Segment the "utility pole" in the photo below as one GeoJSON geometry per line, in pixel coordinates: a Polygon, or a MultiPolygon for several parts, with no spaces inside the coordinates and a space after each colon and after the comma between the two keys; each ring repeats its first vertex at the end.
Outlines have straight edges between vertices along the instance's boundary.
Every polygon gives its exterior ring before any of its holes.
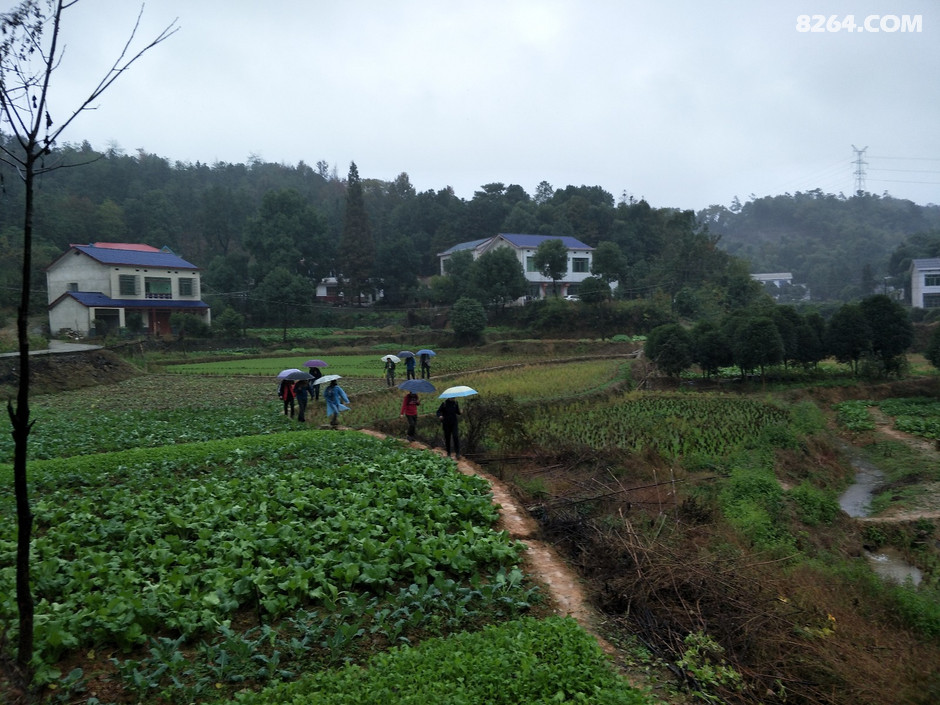
{"type": "Polygon", "coordinates": [[[861,195],[864,190],[865,178],[865,174],[864,167],[867,166],[867,162],[863,160],[863,155],[867,150],[867,146],[861,149],[857,149],[853,144],[852,148],[856,155],[855,162],[855,191],[856,195],[861,195]]]}

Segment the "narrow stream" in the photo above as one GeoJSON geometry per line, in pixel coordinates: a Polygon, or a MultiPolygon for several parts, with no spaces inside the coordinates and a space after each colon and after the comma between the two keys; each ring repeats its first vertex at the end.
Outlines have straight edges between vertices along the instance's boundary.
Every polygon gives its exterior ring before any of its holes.
{"type": "Polygon", "coordinates": [[[870,503],[875,493],[884,480],[884,476],[881,470],[866,460],[852,455],[851,463],[856,472],[854,483],[839,497],[839,505],[850,517],[866,517],[870,515],[870,503]]]}
{"type": "MultiPolygon", "coordinates": [[[[855,481],[839,498],[840,507],[851,517],[859,518],[869,516],[871,500],[884,480],[884,475],[881,470],[867,460],[858,456],[851,447],[846,445],[842,449],[849,455],[852,466],[856,470],[855,481]]],[[[886,580],[903,583],[910,579],[915,586],[921,582],[922,574],[920,570],[906,561],[896,549],[886,547],[875,553],[865,551],[865,555],[874,571],[886,580]]]]}

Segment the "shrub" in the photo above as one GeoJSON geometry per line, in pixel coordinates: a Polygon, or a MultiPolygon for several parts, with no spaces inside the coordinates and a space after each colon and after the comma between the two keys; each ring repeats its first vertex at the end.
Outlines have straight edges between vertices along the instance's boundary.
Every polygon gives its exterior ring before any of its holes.
{"type": "Polygon", "coordinates": [[[238,313],[231,307],[226,307],[224,311],[215,319],[214,326],[218,327],[225,335],[233,337],[239,335],[245,325],[244,316],[238,313]]]}
{"type": "Polygon", "coordinates": [[[485,310],[482,304],[475,299],[467,297],[461,297],[454,305],[451,311],[451,324],[456,337],[462,342],[475,342],[479,340],[487,322],[485,310]]]}
{"type": "Polygon", "coordinates": [[[832,495],[804,481],[789,493],[789,497],[795,502],[800,520],[811,526],[831,523],[839,513],[840,509],[838,502],[832,495]]]}
{"type": "Polygon", "coordinates": [[[171,328],[176,331],[179,336],[204,337],[210,337],[211,333],[210,329],[203,319],[191,314],[171,314],[170,321],[171,328]]]}

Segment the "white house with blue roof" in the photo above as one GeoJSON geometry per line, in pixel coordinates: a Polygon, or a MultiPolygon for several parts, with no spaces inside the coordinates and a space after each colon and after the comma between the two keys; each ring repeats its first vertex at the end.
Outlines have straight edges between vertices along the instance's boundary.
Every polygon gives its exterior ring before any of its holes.
{"type": "Polygon", "coordinates": [[[911,305],[916,308],[940,308],[940,258],[928,258],[924,259],[912,259],[910,272],[911,280],[911,305]]]}
{"type": "Polygon", "coordinates": [[[487,252],[500,247],[511,248],[519,261],[529,285],[528,296],[532,298],[544,298],[552,294],[552,280],[541,273],[534,263],[535,253],[539,245],[547,240],[560,239],[568,251],[567,269],[562,279],[557,282],[559,296],[575,295],[581,282],[591,275],[593,253],[594,249],[574,237],[545,235],[501,233],[489,238],[461,243],[439,254],[441,274],[445,274],[444,263],[456,252],[463,250],[471,250],[474,260],[487,252]]]}
{"type": "Polygon", "coordinates": [[[211,310],[201,299],[200,268],[165,248],[159,249],[148,245],[124,243],[92,243],[87,245],[73,245],[46,268],[50,330],[54,336],[60,331],[69,329],[85,335],[102,335],[127,327],[127,313],[140,312],[143,328],[152,335],[170,334],[170,316],[174,313],[193,314],[211,325],[211,310]]]}

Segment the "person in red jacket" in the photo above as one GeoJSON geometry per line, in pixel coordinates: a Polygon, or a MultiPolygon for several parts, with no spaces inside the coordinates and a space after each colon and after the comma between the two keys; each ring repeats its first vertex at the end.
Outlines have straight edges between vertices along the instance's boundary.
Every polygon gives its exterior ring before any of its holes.
{"type": "Polygon", "coordinates": [[[292,380],[282,379],[279,385],[278,396],[284,401],[284,413],[286,416],[289,412],[290,417],[293,417],[295,412],[295,404],[294,383],[292,380]]]}
{"type": "Polygon", "coordinates": [[[407,436],[409,440],[414,440],[416,431],[418,408],[420,401],[418,395],[413,392],[409,392],[404,397],[402,403],[400,416],[406,417],[408,425],[407,432],[407,436]]]}

